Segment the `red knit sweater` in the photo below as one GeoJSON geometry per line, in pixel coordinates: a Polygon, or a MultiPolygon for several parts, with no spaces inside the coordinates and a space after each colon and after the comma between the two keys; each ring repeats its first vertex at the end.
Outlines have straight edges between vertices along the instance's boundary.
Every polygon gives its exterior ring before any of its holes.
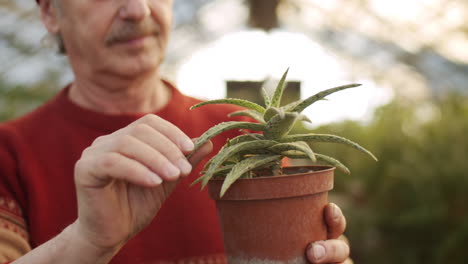
{"type": "MultiPolygon", "coordinates": [[[[73,169],[82,152],[96,137],[110,133],[127,125],[144,114],[108,115],[87,110],[72,103],[68,98],[68,88],[65,88],[53,99],[33,112],[17,120],[0,125],[0,199],[5,199],[15,205],[11,207],[0,205],[0,213],[9,213],[12,219],[21,227],[21,218],[25,220],[31,246],[35,247],[51,239],[77,218],[77,205],[73,177],[73,169]]],[[[190,176],[182,181],[168,199],[152,223],[128,243],[110,263],[117,264],[140,263],[144,264],[157,263],[223,263],[224,259],[223,248],[214,202],[209,199],[206,191],[200,192],[198,185],[189,189],[189,184],[198,176],[202,166],[198,165],[190,176]]],[[[172,87],[172,98],[169,104],[155,114],[171,122],[180,128],[190,137],[197,137],[210,127],[222,121],[226,121],[228,113],[238,109],[230,105],[204,107],[190,111],[189,107],[200,101],[183,95],[172,87]]],[[[238,132],[226,132],[213,140],[215,152],[225,143],[227,137],[235,136],[238,132]]]]}

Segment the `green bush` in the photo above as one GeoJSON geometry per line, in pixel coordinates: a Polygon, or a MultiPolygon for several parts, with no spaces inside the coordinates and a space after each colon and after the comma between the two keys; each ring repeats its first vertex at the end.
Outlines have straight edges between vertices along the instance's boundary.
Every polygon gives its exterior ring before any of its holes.
{"type": "Polygon", "coordinates": [[[378,109],[371,123],[366,125],[348,121],[321,127],[316,130],[321,133],[335,133],[360,143],[374,153],[380,160],[376,163],[364,156],[359,156],[351,149],[323,145],[317,146],[321,151],[337,158],[349,166],[353,175],[347,176],[337,171],[335,189],[332,193],[337,194],[348,221],[348,229],[347,234],[352,244],[352,254],[355,262],[360,264],[373,263],[385,264],[390,263],[410,264],[421,263],[465,263],[468,259],[468,252],[466,248],[468,244],[468,98],[458,95],[451,95],[435,103],[426,103],[422,105],[405,105],[395,102],[378,109]]]}
{"type": "Polygon", "coordinates": [[[42,81],[30,86],[9,84],[0,79],[0,123],[20,116],[35,109],[45,101],[53,96],[57,92],[58,82],[54,75],[50,78],[42,81]]]}

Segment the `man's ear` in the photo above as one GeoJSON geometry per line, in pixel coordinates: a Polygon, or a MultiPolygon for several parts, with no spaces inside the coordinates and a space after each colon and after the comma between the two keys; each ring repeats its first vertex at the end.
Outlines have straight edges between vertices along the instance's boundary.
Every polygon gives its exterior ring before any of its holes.
{"type": "Polygon", "coordinates": [[[54,35],[58,34],[60,32],[59,17],[59,11],[57,6],[52,2],[55,0],[41,0],[39,4],[41,19],[44,24],[49,32],[50,33],[54,35]]]}

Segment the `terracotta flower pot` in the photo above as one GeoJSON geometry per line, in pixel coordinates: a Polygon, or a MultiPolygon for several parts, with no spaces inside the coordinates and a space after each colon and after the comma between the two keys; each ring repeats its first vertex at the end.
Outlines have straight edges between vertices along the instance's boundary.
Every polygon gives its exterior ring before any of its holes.
{"type": "Polygon", "coordinates": [[[217,179],[210,180],[208,187],[211,198],[216,200],[217,209],[223,235],[225,249],[229,264],[278,263],[308,263],[305,254],[306,247],[310,242],[326,239],[327,230],[323,217],[323,210],[328,201],[328,191],[333,188],[333,167],[325,166],[310,166],[306,167],[294,167],[284,168],[284,172],[289,175],[270,177],[261,177],[250,179],[240,179],[234,183],[222,198],[218,197],[223,180],[217,179]]]}

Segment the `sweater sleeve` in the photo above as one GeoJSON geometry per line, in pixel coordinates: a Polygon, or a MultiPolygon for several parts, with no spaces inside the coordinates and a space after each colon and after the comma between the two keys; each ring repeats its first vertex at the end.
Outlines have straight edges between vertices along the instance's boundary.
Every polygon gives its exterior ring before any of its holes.
{"type": "Polygon", "coordinates": [[[10,222],[5,225],[10,227],[6,228],[2,225],[4,227],[0,227],[0,263],[7,261],[11,261],[16,259],[27,253],[27,252],[31,250],[30,246],[27,240],[21,235],[14,231],[14,224],[10,222]]]}
{"type": "Polygon", "coordinates": [[[31,249],[28,240],[28,235],[25,221],[20,203],[20,197],[24,197],[20,182],[18,178],[17,155],[14,149],[14,139],[4,126],[0,124],[0,263],[13,260],[25,254],[31,249]]]}

